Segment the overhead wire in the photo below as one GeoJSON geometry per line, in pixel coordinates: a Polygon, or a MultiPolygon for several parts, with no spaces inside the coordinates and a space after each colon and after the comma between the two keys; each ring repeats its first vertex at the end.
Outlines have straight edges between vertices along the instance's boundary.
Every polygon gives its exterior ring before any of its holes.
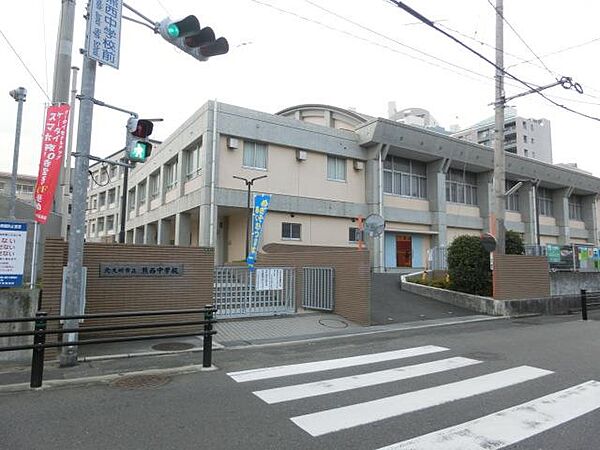
{"type": "Polygon", "coordinates": [[[600,121],[600,117],[593,116],[570,108],[553,100],[540,91],[535,91],[533,85],[524,81],[506,70],[505,68],[501,67],[476,50],[472,48],[453,35],[436,26],[434,22],[427,18],[410,7],[403,2],[398,0],[386,0],[390,3],[402,9],[411,15],[442,34],[458,44],[481,59],[482,59],[502,73],[533,91],[554,105],[558,107],[583,117],[585,117],[596,121],[600,121]]]}
{"type": "Polygon", "coordinates": [[[8,38],[0,28],[0,33],[10,48],[17,57],[30,76],[48,100],[50,102],[52,102],[47,92],[41,85],[35,76],[24,61],[20,55],[14,47],[8,38]]]}
{"type": "Polygon", "coordinates": [[[518,38],[527,48],[550,74],[555,77],[559,76],[547,67],[546,65],[533,49],[527,43],[512,25],[506,18],[503,13],[499,12],[497,8],[491,1],[492,0],[487,0],[487,2],[508,26],[518,38]]]}

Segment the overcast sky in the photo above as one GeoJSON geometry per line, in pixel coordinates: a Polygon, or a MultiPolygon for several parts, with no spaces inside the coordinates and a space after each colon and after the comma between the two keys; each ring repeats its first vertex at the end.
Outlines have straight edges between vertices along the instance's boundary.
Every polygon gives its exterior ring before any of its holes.
{"type": "MultiPolygon", "coordinates": [[[[458,124],[464,128],[493,114],[490,104],[494,97],[493,68],[385,0],[127,0],[130,4],[157,22],[168,15],[175,19],[192,13],[230,42],[230,53],[202,63],[181,52],[145,27],[123,21],[120,70],[107,67],[98,68],[95,98],[138,112],[141,117],[163,117],[165,121],[155,126],[154,138],[164,139],[209,98],[270,113],[301,103],[321,103],[354,108],[368,115],[387,117],[387,101],[395,100],[398,108],[417,107],[428,109],[443,127],[458,124]]],[[[600,117],[600,30],[597,23],[600,12],[600,2],[573,0],[565,4],[556,0],[505,0],[505,17],[542,61],[538,60],[507,25],[505,29],[505,65],[511,73],[528,82],[543,85],[562,75],[570,76],[584,87],[584,96],[557,86],[546,92],[553,100],[589,115],[600,117]]],[[[45,96],[0,35],[0,57],[4,66],[0,76],[0,171],[11,171],[17,105],[7,93],[20,85],[27,88],[18,172],[37,175],[45,96]]],[[[20,0],[16,2],[1,1],[0,27],[50,97],[57,30],[61,0],[20,0]]],[[[579,166],[600,176],[599,122],[564,111],[535,94],[510,102],[521,116],[551,120],[554,162],[577,162],[579,166]]],[[[493,59],[495,13],[488,0],[406,0],[407,4],[453,33],[469,45],[493,59]]],[[[91,154],[103,157],[123,147],[126,115],[95,106],[91,154]]],[[[77,10],[73,65],[81,66],[80,48],[84,40],[84,0],[77,0],[77,10]]],[[[512,81],[507,81],[507,97],[525,89],[512,81]]]]}

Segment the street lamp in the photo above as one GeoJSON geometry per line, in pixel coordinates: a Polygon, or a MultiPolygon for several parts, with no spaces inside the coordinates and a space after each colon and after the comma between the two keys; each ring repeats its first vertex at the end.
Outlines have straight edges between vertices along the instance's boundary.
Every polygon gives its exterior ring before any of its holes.
{"type": "Polygon", "coordinates": [[[24,87],[20,87],[9,92],[9,95],[18,103],[18,107],[16,127],[13,157],[13,162],[11,178],[11,192],[9,206],[9,215],[11,219],[15,219],[16,199],[16,191],[18,167],[19,152],[23,107],[23,103],[26,99],[27,91],[24,87]]]}
{"type": "Polygon", "coordinates": [[[237,176],[233,176],[233,178],[243,181],[247,187],[247,209],[248,213],[246,231],[246,259],[248,258],[249,252],[250,229],[251,225],[252,218],[251,201],[251,188],[253,184],[256,180],[262,179],[267,177],[267,175],[265,175],[249,179],[237,176]]]}

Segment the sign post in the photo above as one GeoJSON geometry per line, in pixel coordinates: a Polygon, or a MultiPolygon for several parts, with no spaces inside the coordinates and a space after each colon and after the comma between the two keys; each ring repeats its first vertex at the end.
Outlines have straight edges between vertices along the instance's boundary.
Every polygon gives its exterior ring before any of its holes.
{"type": "Polygon", "coordinates": [[[25,257],[27,236],[27,224],[18,222],[3,222],[0,222],[0,287],[20,287],[23,283],[23,278],[25,257]]]}

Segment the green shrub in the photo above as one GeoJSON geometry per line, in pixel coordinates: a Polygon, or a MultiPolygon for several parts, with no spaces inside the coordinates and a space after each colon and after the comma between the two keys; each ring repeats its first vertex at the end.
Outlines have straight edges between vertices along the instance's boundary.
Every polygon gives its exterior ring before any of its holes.
{"type": "Polygon", "coordinates": [[[492,285],[492,277],[490,269],[490,263],[489,254],[484,250],[479,237],[464,235],[456,238],[448,248],[448,271],[450,278],[450,288],[462,292],[478,295],[483,295],[487,296],[491,295],[492,285]]]}
{"type": "Polygon", "coordinates": [[[521,234],[515,231],[507,230],[505,236],[505,253],[512,255],[524,255],[525,251],[523,240],[521,234]]]}

